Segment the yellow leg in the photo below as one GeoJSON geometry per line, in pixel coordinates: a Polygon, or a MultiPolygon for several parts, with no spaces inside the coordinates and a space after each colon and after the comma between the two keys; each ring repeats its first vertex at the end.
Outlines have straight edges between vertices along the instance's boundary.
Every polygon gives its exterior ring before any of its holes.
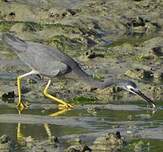
{"type": "Polygon", "coordinates": [[[51,80],[49,80],[43,92],[44,95],[49,98],[53,100],[58,102],[59,104],[59,109],[69,109],[73,108],[73,106],[65,102],[64,101],[53,96],[48,93],[48,89],[51,83],[51,80]]]}
{"type": "Polygon", "coordinates": [[[17,81],[18,93],[18,97],[19,97],[17,105],[18,109],[18,110],[20,113],[23,109],[29,107],[23,103],[22,100],[21,95],[22,97],[21,92],[21,79],[32,74],[38,74],[38,72],[33,70],[32,71],[23,75],[17,77],[17,81]]]}
{"type": "Polygon", "coordinates": [[[18,100],[17,106],[19,111],[20,112],[26,107],[24,103],[22,102],[21,95],[21,76],[18,76],[17,79],[18,95],[19,99],[18,100]]]}
{"type": "MultiPolygon", "coordinates": [[[[68,111],[69,110],[71,109],[62,109],[62,110],[55,112],[49,115],[50,116],[51,116],[55,117],[60,115],[68,111]]],[[[52,134],[49,126],[46,122],[44,125],[44,127],[49,138],[53,137],[52,136],[52,134]]]]}
{"type": "Polygon", "coordinates": [[[49,115],[50,116],[51,116],[55,117],[60,115],[68,111],[69,110],[71,109],[62,109],[62,110],[55,112],[49,115]]]}
{"type": "Polygon", "coordinates": [[[21,131],[21,123],[18,123],[17,128],[17,135],[16,133],[17,137],[17,140],[20,144],[24,142],[25,140],[25,138],[21,131]]]}

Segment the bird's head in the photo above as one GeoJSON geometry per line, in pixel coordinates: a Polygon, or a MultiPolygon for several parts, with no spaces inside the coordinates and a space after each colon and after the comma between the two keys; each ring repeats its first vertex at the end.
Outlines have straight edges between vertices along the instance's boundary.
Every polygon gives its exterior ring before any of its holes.
{"type": "Polygon", "coordinates": [[[144,94],[143,94],[134,82],[129,80],[124,80],[118,83],[118,87],[119,87],[127,91],[137,95],[144,99],[145,101],[152,105],[153,109],[154,108],[156,107],[154,102],[144,94]]]}

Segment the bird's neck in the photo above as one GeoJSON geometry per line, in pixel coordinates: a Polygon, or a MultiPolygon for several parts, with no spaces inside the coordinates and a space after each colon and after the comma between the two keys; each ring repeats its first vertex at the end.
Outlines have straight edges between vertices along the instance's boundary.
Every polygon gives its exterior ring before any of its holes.
{"type": "Polygon", "coordinates": [[[89,75],[79,67],[75,67],[77,68],[73,68],[73,72],[78,75],[79,78],[85,82],[92,88],[105,88],[110,86],[114,84],[114,80],[106,79],[103,81],[101,81],[93,79],[93,77],[89,75]]]}

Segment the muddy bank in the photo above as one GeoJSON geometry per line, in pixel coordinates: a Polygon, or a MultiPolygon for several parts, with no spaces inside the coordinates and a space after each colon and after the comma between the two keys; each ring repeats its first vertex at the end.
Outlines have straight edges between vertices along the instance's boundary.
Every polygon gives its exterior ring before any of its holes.
{"type": "MultiPolygon", "coordinates": [[[[39,1],[37,7],[32,1],[1,1],[1,17],[0,28],[1,32],[7,31],[14,32],[19,36],[26,40],[38,41],[50,45],[55,46],[64,51],[79,61],[84,69],[96,79],[102,79],[109,76],[110,78],[114,77],[121,78],[134,79],[145,93],[155,100],[161,100],[163,92],[162,91],[162,45],[163,41],[162,36],[162,19],[161,15],[162,11],[161,6],[163,5],[161,1],[154,2],[149,0],[145,1],[141,1],[123,2],[119,0],[117,1],[87,1],[74,3],[70,1],[69,5],[63,5],[57,2],[47,1],[39,1]]],[[[113,87],[108,89],[102,90],[90,91],[88,86],[82,82],[77,80],[75,76],[71,75],[68,80],[63,78],[54,80],[54,84],[51,89],[53,93],[60,97],[73,102],[79,102],[83,101],[90,102],[103,102],[105,103],[121,99],[122,101],[129,100],[135,100],[140,99],[136,96],[131,96],[127,93],[113,87]]],[[[3,73],[6,72],[6,77],[12,73],[16,73],[17,76],[30,70],[30,69],[22,64],[15,54],[8,49],[1,42],[1,50],[0,54],[1,65],[0,67],[2,75],[1,88],[0,92],[1,96],[10,92],[14,91],[16,98],[17,94],[15,83],[9,82],[6,86],[3,73]]],[[[40,92],[45,81],[42,81],[31,86],[32,80],[29,79],[25,84],[25,89],[27,100],[31,100],[38,97],[43,100],[42,94],[40,92]],[[37,89],[37,93],[32,92],[37,89]]],[[[15,76],[9,78],[13,80],[15,76]]]]}
{"type": "MultiPolygon", "coordinates": [[[[19,36],[26,40],[37,41],[54,46],[60,49],[76,59],[86,71],[96,79],[102,79],[109,76],[110,78],[114,77],[121,78],[134,79],[145,93],[155,100],[161,100],[163,95],[162,88],[162,70],[163,72],[162,59],[163,55],[162,48],[163,39],[162,34],[163,19],[161,15],[163,5],[162,1],[153,2],[152,0],[140,1],[123,1],[119,0],[115,1],[70,1],[61,4],[59,1],[39,1],[35,2],[29,1],[2,1],[0,3],[1,10],[0,15],[0,31],[3,32],[9,31],[14,32],[19,36]]],[[[56,95],[68,100],[79,102],[84,100],[90,102],[106,102],[116,101],[120,99],[124,100],[138,100],[138,97],[128,95],[128,93],[119,91],[119,89],[113,87],[109,89],[102,90],[90,91],[88,86],[82,82],[77,80],[75,75],[70,75],[68,80],[63,78],[54,80],[54,84],[51,89],[56,95]]],[[[0,57],[1,65],[0,67],[1,73],[6,72],[6,74],[11,73],[21,74],[29,71],[29,68],[23,65],[17,57],[17,56],[4,46],[1,41],[1,48],[0,57]]],[[[28,94],[29,100],[38,97],[42,98],[40,91],[43,87],[40,87],[40,82],[32,85],[33,89],[29,88],[29,79],[26,85],[28,94]],[[32,93],[36,89],[38,93],[32,93]]],[[[8,82],[12,84],[5,85],[6,83],[2,76],[0,95],[7,93],[15,90],[15,96],[17,96],[16,87],[13,82],[8,82]]],[[[41,82],[41,86],[45,83],[41,82]]]]}
{"type": "Polygon", "coordinates": [[[50,152],[54,151],[59,152],[63,151],[66,152],[97,152],[95,151],[100,152],[98,151],[105,152],[115,152],[129,150],[133,150],[135,151],[137,149],[142,150],[148,147],[148,145],[140,140],[140,141],[132,143],[130,140],[130,144],[125,141],[124,137],[121,136],[120,132],[117,131],[116,133],[112,134],[113,133],[98,134],[97,138],[97,134],[92,136],[91,134],[84,137],[79,135],[80,136],[73,137],[73,141],[70,137],[66,137],[58,138],[54,136],[48,137],[50,138],[43,141],[40,141],[34,140],[31,136],[27,137],[19,137],[18,142],[14,142],[9,136],[5,135],[1,136],[0,139],[0,149],[4,152],[15,152],[20,151],[27,152],[31,151],[40,152],[50,152]]]}
{"type": "MultiPolygon", "coordinates": [[[[17,151],[27,152],[31,151],[38,152],[54,152],[52,151],[61,152],[100,152],[105,152],[134,151],[143,151],[147,152],[151,149],[150,144],[149,142],[141,140],[137,140],[131,139],[128,135],[124,137],[119,131],[115,131],[115,133],[109,133],[112,132],[117,129],[113,129],[113,130],[102,132],[96,133],[92,133],[80,135],[76,135],[66,136],[60,137],[50,136],[46,139],[42,140],[36,140],[31,137],[31,136],[27,137],[21,136],[23,135],[17,136],[17,141],[15,141],[8,136],[4,135],[0,137],[0,149],[4,152],[19,152],[17,151]],[[126,140],[127,136],[130,139],[126,140]]],[[[147,132],[149,131],[144,131],[147,132]]]]}

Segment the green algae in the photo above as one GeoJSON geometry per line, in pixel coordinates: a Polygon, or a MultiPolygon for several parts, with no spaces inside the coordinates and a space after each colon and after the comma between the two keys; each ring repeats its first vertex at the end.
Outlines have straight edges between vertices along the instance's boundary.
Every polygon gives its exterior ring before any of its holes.
{"type": "Polygon", "coordinates": [[[97,99],[96,97],[92,97],[80,96],[76,96],[78,97],[74,97],[73,100],[70,101],[76,104],[88,104],[95,103],[97,99]]]}
{"type": "Polygon", "coordinates": [[[25,23],[24,24],[23,31],[34,32],[43,30],[44,26],[44,25],[36,23],[31,22],[27,22],[25,23]]]}
{"type": "Polygon", "coordinates": [[[85,46],[78,40],[80,39],[74,38],[72,39],[66,36],[62,35],[57,35],[53,37],[47,42],[51,45],[57,47],[57,48],[66,52],[68,52],[68,54],[71,54],[76,56],[77,55],[76,50],[83,50],[81,49],[85,46]],[[70,51],[71,49],[71,53],[70,51]]]}
{"type": "Polygon", "coordinates": [[[131,143],[127,144],[125,148],[122,149],[122,152],[130,151],[135,152],[149,152],[150,148],[150,142],[141,140],[133,140],[131,143]]]}
{"type": "Polygon", "coordinates": [[[1,20],[0,25],[0,30],[1,32],[5,32],[9,31],[13,24],[11,23],[13,22],[2,22],[1,20]]]}

